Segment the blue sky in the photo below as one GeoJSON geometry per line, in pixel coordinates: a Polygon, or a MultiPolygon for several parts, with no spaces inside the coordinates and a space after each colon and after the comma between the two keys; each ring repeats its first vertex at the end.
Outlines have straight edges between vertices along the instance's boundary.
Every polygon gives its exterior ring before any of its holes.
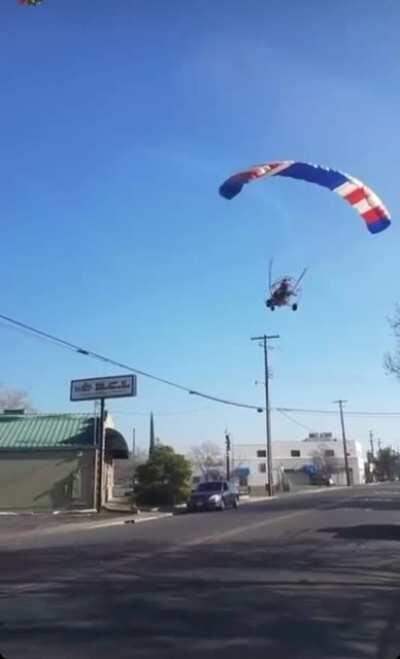
{"type": "MultiPolygon", "coordinates": [[[[37,9],[20,7],[12,0],[1,3],[2,157],[0,162],[2,247],[0,273],[3,282],[1,312],[133,365],[197,389],[244,402],[261,403],[262,353],[249,339],[253,334],[280,333],[279,348],[272,355],[272,403],[277,406],[331,409],[334,399],[347,397],[353,410],[399,410],[400,384],[385,374],[381,362],[392,341],[387,319],[399,297],[399,203],[398,194],[400,70],[399,7],[398,0],[337,2],[261,0],[233,1],[95,0],[45,0],[37,9]],[[393,227],[378,236],[370,236],[355,213],[338,198],[321,189],[288,180],[272,180],[249,187],[231,203],[217,196],[218,185],[232,172],[253,163],[283,158],[318,162],[346,170],[375,188],[393,213],[393,227]],[[263,305],[268,261],[273,256],[277,274],[309,269],[298,314],[283,310],[270,314],[263,305]]],[[[154,409],[157,435],[181,449],[208,439],[222,443],[225,426],[238,442],[264,441],[263,416],[214,404],[139,378],[138,397],[109,404],[119,426],[129,437],[135,425],[138,444],[147,444],[149,410],[154,409]]],[[[117,372],[1,325],[1,384],[27,390],[38,409],[45,411],[79,411],[68,399],[69,379],[117,372]]],[[[400,444],[397,420],[348,418],[348,435],[365,440],[371,427],[386,442],[400,444]]],[[[302,439],[307,431],[274,413],[273,428],[276,439],[302,439]]],[[[336,417],[294,415],[295,419],[314,430],[338,432],[336,417]]]]}

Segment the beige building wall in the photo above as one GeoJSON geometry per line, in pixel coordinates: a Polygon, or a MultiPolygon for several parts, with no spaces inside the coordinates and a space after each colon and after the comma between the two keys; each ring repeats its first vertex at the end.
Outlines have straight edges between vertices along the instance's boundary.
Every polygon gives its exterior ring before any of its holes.
{"type": "Polygon", "coordinates": [[[0,510],[22,511],[26,510],[35,511],[64,510],[74,508],[92,509],[94,505],[95,451],[74,449],[68,450],[51,449],[42,451],[16,450],[0,450],[0,510]]]}

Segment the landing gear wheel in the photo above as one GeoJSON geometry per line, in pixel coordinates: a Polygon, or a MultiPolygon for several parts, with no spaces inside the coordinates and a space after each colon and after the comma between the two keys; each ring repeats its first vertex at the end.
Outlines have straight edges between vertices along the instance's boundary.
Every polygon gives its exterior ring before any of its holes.
{"type": "Polygon", "coordinates": [[[292,306],[292,310],[295,311],[298,309],[298,306],[295,302],[292,306]]]}
{"type": "Polygon", "coordinates": [[[275,306],[272,304],[269,305],[271,311],[274,311],[275,310],[275,306]]]}
{"type": "Polygon", "coordinates": [[[269,308],[271,307],[271,300],[269,299],[265,301],[266,306],[269,308]]]}

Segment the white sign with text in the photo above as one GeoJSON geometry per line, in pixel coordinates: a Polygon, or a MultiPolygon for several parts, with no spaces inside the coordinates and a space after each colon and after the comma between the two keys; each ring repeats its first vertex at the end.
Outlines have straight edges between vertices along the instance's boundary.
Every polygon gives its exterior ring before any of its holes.
{"type": "Polygon", "coordinates": [[[122,397],[136,396],[137,392],[137,379],[135,375],[118,376],[99,378],[93,378],[81,380],[75,380],[71,382],[70,397],[71,401],[89,400],[122,397]]]}

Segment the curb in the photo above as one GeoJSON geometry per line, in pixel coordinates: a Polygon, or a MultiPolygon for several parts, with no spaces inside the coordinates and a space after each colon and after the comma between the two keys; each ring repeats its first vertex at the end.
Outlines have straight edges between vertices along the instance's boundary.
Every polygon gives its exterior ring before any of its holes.
{"type": "Polygon", "coordinates": [[[51,535],[63,534],[71,532],[77,532],[81,531],[85,532],[98,529],[122,526],[129,524],[137,524],[159,520],[166,518],[174,517],[172,513],[165,513],[163,514],[140,518],[134,518],[126,519],[126,517],[108,521],[86,523],[75,523],[65,524],[39,529],[28,529],[30,530],[4,535],[2,536],[0,542],[0,549],[4,541],[6,543],[18,541],[17,542],[28,540],[33,537],[43,537],[51,535]]]}
{"type": "Polygon", "coordinates": [[[161,513],[163,514],[142,518],[135,518],[127,520],[125,520],[121,523],[128,524],[136,524],[148,522],[157,520],[161,519],[174,517],[174,513],[161,513]]]}
{"type": "MultiPolygon", "coordinates": [[[[110,527],[123,526],[127,524],[137,524],[159,520],[161,519],[173,517],[173,513],[162,513],[162,514],[145,517],[137,517],[126,519],[127,518],[122,518],[115,520],[106,521],[102,522],[95,522],[89,525],[84,526],[81,524],[75,526],[74,530],[93,530],[97,529],[110,527]]],[[[67,526],[62,528],[68,528],[67,526]]]]}
{"type": "Polygon", "coordinates": [[[26,510],[20,511],[0,511],[0,517],[13,517],[17,516],[24,517],[38,517],[41,515],[45,515],[58,516],[62,517],[68,515],[72,515],[78,518],[81,515],[97,513],[95,508],[91,508],[89,509],[60,510],[54,510],[50,512],[38,512],[26,510]]]}

